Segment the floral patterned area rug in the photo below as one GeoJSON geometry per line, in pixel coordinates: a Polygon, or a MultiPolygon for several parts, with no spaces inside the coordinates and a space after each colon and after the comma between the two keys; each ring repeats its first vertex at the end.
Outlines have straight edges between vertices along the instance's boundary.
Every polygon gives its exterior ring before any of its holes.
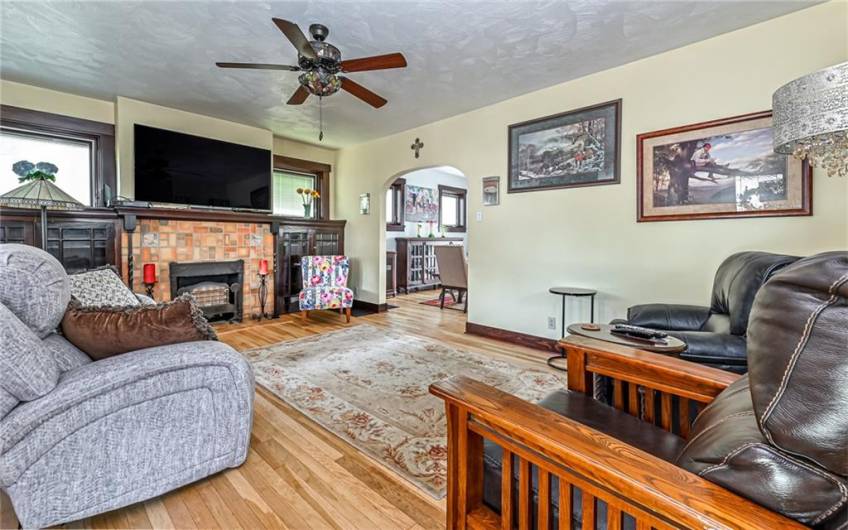
{"type": "Polygon", "coordinates": [[[532,402],[538,401],[553,390],[564,388],[566,383],[564,376],[543,371],[523,368],[477,353],[473,353],[414,336],[381,329],[370,325],[358,326],[243,352],[253,367],[257,382],[294,407],[338,436],[385,465],[437,499],[445,496],[447,460],[444,403],[428,393],[428,384],[457,375],[466,375],[532,402]]]}

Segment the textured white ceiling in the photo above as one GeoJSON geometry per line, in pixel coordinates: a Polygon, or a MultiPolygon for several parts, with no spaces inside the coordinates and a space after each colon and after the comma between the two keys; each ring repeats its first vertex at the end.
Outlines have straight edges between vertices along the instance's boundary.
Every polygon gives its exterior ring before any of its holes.
{"type": "Polygon", "coordinates": [[[271,21],[272,16],[293,20],[305,28],[317,21],[330,27],[329,41],[340,48],[344,59],[400,51],[410,63],[407,69],[349,74],[352,78],[388,99],[390,103],[378,111],[343,92],[324,100],[325,144],[336,148],[390,134],[730,31],[812,5],[804,1],[731,1],[575,0],[472,2],[444,0],[417,2],[382,1],[302,2],[202,2],[171,1],[49,2],[0,1],[0,76],[6,79],[108,100],[120,95],[271,129],[276,134],[315,143],[317,139],[318,99],[313,97],[301,107],[286,106],[284,102],[297,87],[296,72],[220,70],[213,65],[215,61],[258,62],[296,64],[296,52],[271,21]]]}

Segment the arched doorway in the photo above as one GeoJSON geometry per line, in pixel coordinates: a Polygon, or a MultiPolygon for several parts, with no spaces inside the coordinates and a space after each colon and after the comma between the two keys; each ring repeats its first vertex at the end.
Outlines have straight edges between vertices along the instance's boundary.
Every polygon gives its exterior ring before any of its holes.
{"type": "Polygon", "coordinates": [[[435,259],[432,248],[440,244],[462,245],[467,251],[468,233],[468,177],[459,169],[448,164],[410,169],[393,175],[384,182],[379,200],[380,230],[380,263],[382,263],[381,298],[388,300],[398,295],[428,291],[433,292],[433,298],[438,298],[439,291],[433,291],[438,279],[435,275],[435,259]]]}

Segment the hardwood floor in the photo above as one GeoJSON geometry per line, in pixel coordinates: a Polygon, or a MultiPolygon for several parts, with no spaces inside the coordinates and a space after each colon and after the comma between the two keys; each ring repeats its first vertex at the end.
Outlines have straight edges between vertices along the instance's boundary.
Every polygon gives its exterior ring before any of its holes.
{"type": "MultiPolygon", "coordinates": [[[[250,453],[244,465],[218,474],[152,500],[63,526],[67,528],[176,528],[180,529],[241,528],[249,530],[264,528],[321,529],[424,529],[444,527],[445,503],[433,499],[258,386],[250,453]]],[[[461,312],[422,305],[418,302],[437,297],[436,291],[424,291],[388,300],[399,307],[388,312],[352,319],[351,324],[345,324],[343,316],[326,311],[312,313],[308,322],[295,315],[259,323],[251,322],[217,327],[220,339],[239,350],[243,350],[363,323],[420,335],[519,364],[546,369],[546,353],[488,339],[464,334],[466,316],[461,312]]]]}

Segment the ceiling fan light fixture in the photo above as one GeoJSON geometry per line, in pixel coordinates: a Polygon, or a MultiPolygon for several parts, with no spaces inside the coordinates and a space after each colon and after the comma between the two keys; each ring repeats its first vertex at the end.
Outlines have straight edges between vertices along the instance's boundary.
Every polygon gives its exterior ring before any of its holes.
{"type": "Polygon", "coordinates": [[[301,74],[298,79],[301,85],[307,89],[313,95],[321,97],[332,95],[337,92],[341,87],[341,81],[337,75],[322,69],[317,69],[301,74]]]}
{"type": "MultiPolygon", "coordinates": [[[[260,70],[284,70],[304,73],[298,77],[299,86],[285,103],[289,105],[301,105],[312,95],[322,98],[343,90],[375,108],[382,108],[388,101],[348,77],[338,75],[354,72],[372,71],[407,67],[407,61],[401,53],[392,53],[367,57],[363,57],[342,61],[340,49],[325,41],[330,32],[326,26],[319,24],[311,24],[308,29],[312,39],[310,41],[295,22],[274,17],[272,21],[298,52],[298,66],[260,63],[217,62],[217,67],[260,70]]],[[[319,110],[322,105],[319,99],[319,110]]]]}

